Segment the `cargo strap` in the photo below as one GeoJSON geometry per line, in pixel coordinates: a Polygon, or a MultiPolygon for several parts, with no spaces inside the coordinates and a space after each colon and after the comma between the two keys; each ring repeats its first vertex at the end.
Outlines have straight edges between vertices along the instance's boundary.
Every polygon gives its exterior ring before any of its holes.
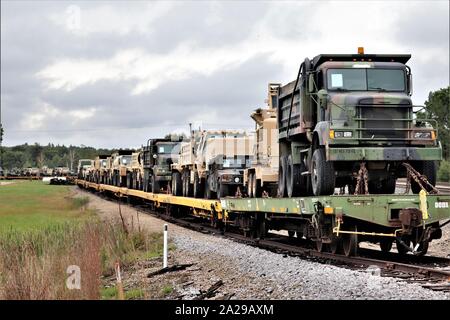
{"type": "Polygon", "coordinates": [[[417,171],[408,163],[403,163],[402,165],[406,168],[407,172],[406,185],[405,190],[405,194],[408,194],[411,188],[411,179],[412,179],[419,185],[422,190],[428,190],[424,187],[428,186],[432,189],[428,193],[434,194],[438,194],[439,192],[427,179],[427,177],[421,174],[417,171]]]}
{"type": "Polygon", "coordinates": [[[369,194],[368,187],[368,172],[364,161],[360,163],[360,168],[358,172],[357,180],[354,195],[365,194],[369,194]]]}

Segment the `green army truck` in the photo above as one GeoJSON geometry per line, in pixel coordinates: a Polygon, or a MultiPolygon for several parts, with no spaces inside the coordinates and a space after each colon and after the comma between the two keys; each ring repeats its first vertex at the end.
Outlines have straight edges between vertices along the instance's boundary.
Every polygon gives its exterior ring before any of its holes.
{"type": "Polygon", "coordinates": [[[173,141],[170,139],[149,139],[146,146],[144,146],[142,155],[144,175],[143,184],[143,191],[155,193],[161,192],[166,192],[171,182],[172,175],[171,166],[172,164],[177,162],[178,160],[179,141],[173,141]]]}
{"type": "MultiPolygon", "coordinates": [[[[311,60],[306,58],[300,66],[296,80],[279,88],[277,101],[280,154],[278,196],[315,195],[332,195],[337,187],[353,193],[363,170],[366,188],[365,193],[380,194],[394,194],[397,179],[407,175],[406,163],[411,165],[416,171],[427,177],[431,185],[435,185],[436,177],[436,162],[442,158],[442,148],[437,138],[437,130],[435,121],[428,119],[416,119],[411,97],[412,93],[412,77],[411,70],[406,64],[411,56],[407,54],[364,54],[363,48],[358,48],[358,54],[321,54],[311,60]]],[[[415,194],[422,188],[413,180],[411,188],[415,194]]]]}

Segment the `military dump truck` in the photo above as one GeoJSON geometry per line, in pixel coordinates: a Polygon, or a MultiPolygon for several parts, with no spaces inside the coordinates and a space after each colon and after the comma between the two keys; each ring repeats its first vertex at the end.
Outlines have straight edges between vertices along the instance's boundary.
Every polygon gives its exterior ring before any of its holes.
{"type": "Polygon", "coordinates": [[[142,155],[144,175],[143,184],[143,191],[151,191],[152,193],[167,192],[171,179],[171,166],[173,163],[178,161],[178,155],[179,141],[173,141],[170,139],[149,139],[146,146],[144,146],[142,155]]]}
{"type": "MultiPolygon", "coordinates": [[[[80,159],[78,162],[78,166],[77,170],[79,179],[89,180],[89,171],[93,168],[94,164],[94,160],[88,159],[80,159]]],[[[63,168],[56,168],[56,175],[58,176],[62,175],[62,170],[58,170],[63,168]]]]}
{"type": "Polygon", "coordinates": [[[267,196],[276,196],[277,190],[279,159],[278,131],[277,126],[277,111],[273,107],[276,102],[278,92],[279,84],[268,84],[268,90],[267,109],[257,109],[251,114],[251,118],[256,122],[256,135],[254,141],[252,161],[250,167],[244,170],[244,185],[247,189],[248,197],[261,197],[264,191],[267,196]]]}
{"type": "MultiPolygon", "coordinates": [[[[406,54],[364,54],[363,48],[358,48],[358,54],[321,54],[311,60],[306,58],[300,67],[296,80],[280,87],[277,100],[280,155],[278,196],[313,195],[329,195],[334,193],[335,187],[347,187],[350,194],[362,178],[367,181],[369,193],[395,193],[396,179],[407,175],[406,162],[429,179],[430,184],[435,185],[436,175],[436,161],[442,159],[442,149],[437,137],[436,122],[428,119],[415,119],[411,98],[412,90],[412,79],[411,70],[406,64],[411,56],[406,54]]],[[[413,180],[411,188],[416,194],[421,188],[413,180]]]]}
{"type": "Polygon", "coordinates": [[[92,173],[91,181],[95,182],[96,183],[105,183],[105,179],[106,173],[105,175],[108,155],[99,155],[95,158],[94,163],[94,167],[92,173]]]}
{"type": "Polygon", "coordinates": [[[210,199],[216,197],[220,198],[235,194],[238,188],[243,186],[243,170],[250,165],[251,155],[251,149],[253,145],[253,137],[242,131],[221,130],[217,131],[204,131],[191,131],[191,140],[188,142],[183,142],[180,147],[180,155],[179,162],[172,166],[172,193],[175,195],[182,195],[188,197],[193,196],[197,198],[204,197],[210,199]]]}
{"type": "Polygon", "coordinates": [[[131,163],[127,173],[127,188],[135,189],[138,190],[142,190],[143,186],[144,174],[143,162],[142,155],[143,157],[143,152],[144,151],[140,150],[131,154],[131,163]]]}
{"type": "Polygon", "coordinates": [[[119,150],[111,155],[111,165],[109,170],[111,179],[110,184],[121,187],[125,187],[126,185],[127,172],[131,164],[131,156],[134,150],[119,150]]]}

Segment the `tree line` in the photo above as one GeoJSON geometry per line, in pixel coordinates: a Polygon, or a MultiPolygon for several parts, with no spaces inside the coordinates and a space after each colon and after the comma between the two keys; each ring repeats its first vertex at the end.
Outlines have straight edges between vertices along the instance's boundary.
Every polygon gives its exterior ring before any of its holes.
{"type": "Polygon", "coordinates": [[[61,167],[68,167],[72,170],[76,170],[79,159],[93,159],[99,154],[110,154],[115,150],[105,149],[97,149],[92,147],[76,146],[55,145],[51,143],[47,145],[43,146],[37,143],[33,144],[26,144],[9,147],[3,147],[2,158],[2,164],[4,169],[35,167],[42,168],[44,165],[50,168],[61,167]]]}

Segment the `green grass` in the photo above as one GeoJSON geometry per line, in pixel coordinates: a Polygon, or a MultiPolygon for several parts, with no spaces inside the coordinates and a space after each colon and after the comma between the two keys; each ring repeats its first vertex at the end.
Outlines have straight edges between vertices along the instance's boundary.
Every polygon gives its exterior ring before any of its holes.
{"type": "MultiPolygon", "coordinates": [[[[109,287],[107,288],[103,288],[101,291],[101,299],[104,300],[116,300],[118,297],[118,292],[116,287],[109,287]]],[[[141,289],[139,289],[135,288],[137,289],[133,289],[126,291],[125,292],[125,299],[128,300],[132,300],[141,299],[145,297],[144,291],[141,289]]]]}
{"type": "Polygon", "coordinates": [[[0,234],[5,231],[17,230],[22,231],[39,230],[46,227],[54,225],[62,224],[76,220],[83,220],[94,215],[88,210],[83,210],[86,206],[88,201],[88,197],[76,198],[70,198],[70,186],[57,186],[44,184],[40,181],[22,181],[11,184],[0,186],[0,234]]]}

